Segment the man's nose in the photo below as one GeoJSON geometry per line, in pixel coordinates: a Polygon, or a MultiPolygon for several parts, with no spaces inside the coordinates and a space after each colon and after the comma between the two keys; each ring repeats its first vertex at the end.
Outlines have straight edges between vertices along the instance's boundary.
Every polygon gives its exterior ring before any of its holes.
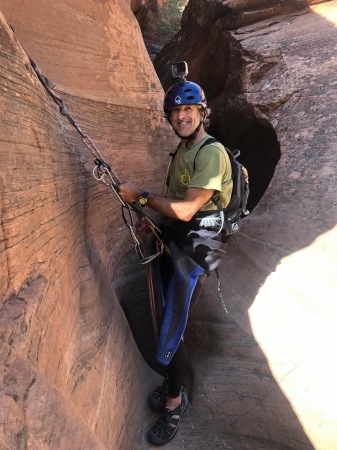
{"type": "Polygon", "coordinates": [[[186,115],[185,111],[182,109],[180,109],[178,113],[178,118],[181,119],[185,117],[186,115]]]}

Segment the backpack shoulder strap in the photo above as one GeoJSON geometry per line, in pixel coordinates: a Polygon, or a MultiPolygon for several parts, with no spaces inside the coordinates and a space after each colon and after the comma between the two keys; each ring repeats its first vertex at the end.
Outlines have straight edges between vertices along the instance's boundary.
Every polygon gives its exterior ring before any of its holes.
{"type": "Polygon", "coordinates": [[[169,153],[169,156],[171,156],[171,162],[172,162],[176,155],[178,151],[182,144],[180,141],[179,143],[175,149],[174,151],[169,153]]]}
{"type": "Polygon", "coordinates": [[[201,145],[196,154],[194,160],[193,165],[193,169],[195,173],[196,165],[196,160],[200,152],[203,148],[216,142],[220,142],[218,140],[212,137],[210,137],[201,145]]]}
{"type": "Polygon", "coordinates": [[[173,152],[170,152],[169,155],[171,158],[169,161],[166,172],[165,182],[163,190],[164,193],[165,186],[165,184],[167,188],[169,185],[169,174],[170,168],[176,155],[182,144],[180,141],[179,143],[173,152]]]}
{"type": "MultiPolygon", "coordinates": [[[[214,143],[219,142],[218,140],[212,137],[210,137],[201,145],[194,159],[193,166],[194,171],[195,173],[196,165],[196,160],[201,150],[205,147],[214,143]]],[[[215,194],[211,199],[213,203],[217,206],[219,211],[222,209],[221,206],[221,201],[220,196],[219,194],[215,194]]]]}

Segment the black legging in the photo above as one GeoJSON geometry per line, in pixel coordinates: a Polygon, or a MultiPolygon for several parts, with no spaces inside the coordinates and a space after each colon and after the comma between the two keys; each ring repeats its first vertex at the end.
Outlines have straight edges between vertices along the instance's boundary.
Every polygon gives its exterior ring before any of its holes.
{"type": "MultiPolygon", "coordinates": [[[[185,344],[183,340],[181,340],[179,345],[167,368],[167,374],[169,382],[168,396],[172,398],[178,397],[180,394],[181,388],[185,374],[187,365],[187,352],[185,344]]],[[[201,292],[203,283],[207,276],[206,274],[199,277],[198,281],[193,293],[191,301],[190,311],[196,302],[201,292]]]]}
{"type": "Polygon", "coordinates": [[[183,340],[181,340],[179,345],[167,368],[167,374],[169,382],[168,396],[172,398],[179,397],[186,369],[187,363],[187,352],[185,344],[183,340]]]}

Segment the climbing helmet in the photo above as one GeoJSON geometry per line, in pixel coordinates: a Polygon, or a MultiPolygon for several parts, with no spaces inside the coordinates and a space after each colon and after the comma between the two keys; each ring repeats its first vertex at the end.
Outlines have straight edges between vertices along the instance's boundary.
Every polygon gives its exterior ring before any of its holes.
{"type": "Polygon", "coordinates": [[[203,90],[199,85],[193,82],[187,81],[181,81],[171,86],[167,91],[164,98],[164,113],[166,117],[168,117],[171,109],[176,106],[183,105],[199,105],[206,109],[207,109],[207,100],[203,90]]]}

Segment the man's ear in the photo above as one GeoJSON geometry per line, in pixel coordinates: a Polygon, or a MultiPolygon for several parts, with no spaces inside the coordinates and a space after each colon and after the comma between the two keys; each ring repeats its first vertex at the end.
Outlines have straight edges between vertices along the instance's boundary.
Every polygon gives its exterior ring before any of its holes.
{"type": "Polygon", "coordinates": [[[169,123],[170,125],[171,123],[171,111],[170,111],[166,113],[165,112],[164,116],[169,123]]]}

